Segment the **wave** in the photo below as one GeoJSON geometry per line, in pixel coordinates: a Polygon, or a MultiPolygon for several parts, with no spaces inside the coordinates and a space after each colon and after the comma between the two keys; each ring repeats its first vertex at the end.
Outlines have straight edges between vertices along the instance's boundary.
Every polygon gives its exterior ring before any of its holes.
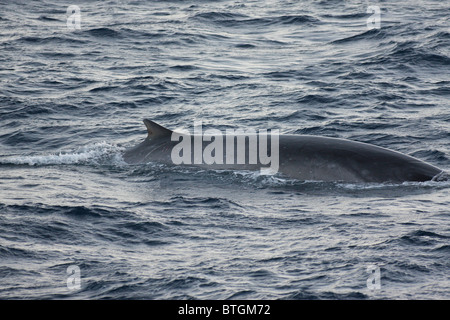
{"type": "Polygon", "coordinates": [[[44,15],[39,16],[37,19],[43,21],[50,21],[61,22],[61,20],[56,18],[44,15]]]}
{"type": "Polygon", "coordinates": [[[121,33],[113,29],[105,27],[100,27],[102,28],[96,28],[90,29],[86,31],[85,32],[94,37],[105,38],[117,38],[121,36],[121,33]]]}
{"type": "Polygon", "coordinates": [[[221,12],[203,12],[205,13],[200,13],[193,16],[194,19],[210,22],[224,26],[229,27],[238,27],[253,26],[257,25],[261,26],[280,25],[300,25],[314,23],[318,23],[321,21],[317,18],[309,15],[290,15],[274,16],[260,17],[254,18],[246,15],[240,14],[221,12]]]}
{"type": "Polygon", "coordinates": [[[321,21],[319,19],[309,15],[284,15],[286,16],[282,16],[275,18],[274,17],[275,22],[279,22],[283,24],[295,25],[299,24],[312,23],[317,23],[321,21]]]}
{"type": "Polygon", "coordinates": [[[403,245],[424,246],[432,246],[439,245],[443,241],[447,240],[450,237],[429,231],[418,229],[420,230],[415,230],[395,239],[392,239],[391,242],[395,243],[399,243],[403,245]]]}
{"type": "Polygon", "coordinates": [[[62,35],[58,36],[25,36],[21,37],[14,41],[23,42],[24,42],[28,44],[54,44],[52,45],[59,44],[85,44],[88,42],[87,41],[68,35],[62,35]]]}
{"type": "Polygon", "coordinates": [[[195,18],[199,18],[209,20],[221,20],[240,19],[244,19],[249,18],[249,16],[242,14],[233,13],[225,12],[202,12],[204,13],[199,13],[194,16],[195,18]]]}
{"type": "Polygon", "coordinates": [[[32,251],[18,248],[10,247],[5,247],[1,245],[0,246],[0,256],[2,259],[15,258],[13,259],[22,258],[26,258],[33,257],[34,255],[32,251]]]}
{"type": "Polygon", "coordinates": [[[368,16],[369,15],[365,12],[355,12],[357,13],[353,13],[335,14],[325,14],[321,15],[322,17],[327,18],[332,18],[344,20],[351,19],[358,19],[367,18],[368,16]]]}
{"type": "Polygon", "coordinates": [[[414,65],[435,66],[446,66],[450,65],[450,57],[449,57],[443,53],[437,52],[431,48],[426,47],[430,44],[425,44],[414,41],[407,41],[403,42],[396,42],[391,50],[386,56],[393,61],[408,62],[414,65]]]}
{"type": "MultiPolygon", "coordinates": [[[[382,29],[371,29],[355,35],[347,37],[332,41],[331,44],[337,44],[352,43],[358,41],[364,40],[383,39],[387,34],[386,30],[382,29]]],[[[387,26],[385,29],[389,29],[387,26]]]]}

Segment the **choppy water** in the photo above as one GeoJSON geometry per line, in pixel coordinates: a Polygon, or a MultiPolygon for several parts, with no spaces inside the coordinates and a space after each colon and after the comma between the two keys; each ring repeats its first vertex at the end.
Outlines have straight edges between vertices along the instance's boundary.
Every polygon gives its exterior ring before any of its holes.
{"type": "Polygon", "coordinates": [[[170,128],[192,128],[194,120],[202,120],[204,126],[217,129],[242,128],[278,129],[284,133],[312,134],[345,138],[374,144],[410,154],[449,171],[450,167],[450,62],[449,1],[376,1],[78,1],[81,17],[80,29],[68,30],[67,3],[56,1],[10,1],[0,2],[0,298],[52,299],[56,298],[83,299],[431,299],[450,299],[450,182],[390,184],[347,184],[295,181],[243,172],[218,172],[166,167],[158,164],[131,166],[124,163],[120,152],[145,138],[144,116],[170,128]],[[381,28],[369,29],[367,8],[373,4],[381,9],[381,28]],[[380,268],[379,289],[366,283],[371,275],[367,268],[380,268]],[[80,288],[68,286],[67,279],[80,274],[80,288]],[[80,273],[67,274],[70,266],[77,266],[80,273]]]}

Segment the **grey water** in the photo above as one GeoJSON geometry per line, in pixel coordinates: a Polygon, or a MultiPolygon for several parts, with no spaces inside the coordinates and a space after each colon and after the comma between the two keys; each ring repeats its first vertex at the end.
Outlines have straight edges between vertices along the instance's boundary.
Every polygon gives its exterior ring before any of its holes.
{"type": "Polygon", "coordinates": [[[126,0],[65,2],[53,0],[34,1],[0,0],[0,299],[450,299],[450,182],[432,182],[392,184],[347,184],[338,182],[302,181],[244,171],[219,171],[166,166],[158,163],[131,166],[123,161],[122,152],[146,138],[144,117],[172,129],[193,127],[194,121],[202,120],[204,127],[225,130],[229,128],[279,129],[281,133],[329,136],[369,143],[406,153],[448,171],[450,167],[450,1],[419,0],[415,1],[240,1],[152,1],[126,0]]]}

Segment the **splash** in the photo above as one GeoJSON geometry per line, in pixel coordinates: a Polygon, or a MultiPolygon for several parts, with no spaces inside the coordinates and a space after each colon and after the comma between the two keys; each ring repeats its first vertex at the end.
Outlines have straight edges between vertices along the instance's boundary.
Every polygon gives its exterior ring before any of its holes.
{"type": "Polygon", "coordinates": [[[124,164],[121,155],[122,148],[105,142],[90,144],[79,148],[75,151],[71,152],[45,155],[21,156],[8,157],[4,159],[0,160],[0,163],[5,164],[28,165],[33,166],[56,165],[81,164],[98,164],[107,162],[117,164],[124,164]]]}

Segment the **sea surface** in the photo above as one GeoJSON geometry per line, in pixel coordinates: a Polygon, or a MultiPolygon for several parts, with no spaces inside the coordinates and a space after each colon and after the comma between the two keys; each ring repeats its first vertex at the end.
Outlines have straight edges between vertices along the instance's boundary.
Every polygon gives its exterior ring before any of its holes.
{"type": "Polygon", "coordinates": [[[202,121],[204,129],[278,129],[282,133],[338,137],[374,144],[408,154],[450,171],[450,1],[328,1],[324,0],[232,1],[55,1],[0,0],[0,299],[450,299],[450,182],[387,184],[353,184],[298,181],[279,176],[260,176],[257,172],[200,170],[159,164],[129,165],[122,160],[123,151],[146,138],[144,117],[170,128],[192,129],[195,121],[202,121]]]}

